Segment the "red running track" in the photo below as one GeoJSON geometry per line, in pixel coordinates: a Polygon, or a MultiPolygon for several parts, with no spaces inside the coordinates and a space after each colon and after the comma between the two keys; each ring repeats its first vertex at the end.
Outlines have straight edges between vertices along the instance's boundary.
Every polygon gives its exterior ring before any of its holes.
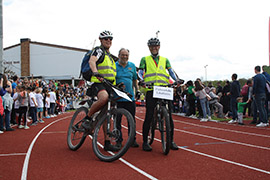
{"type": "Polygon", "coordinates": [[[180,148],[178,151],[172,151],[166,156],[162,154],[161,143],[157,140],[152,144],[153,152],[144,152],[141,147],[142,141],[142,127],[145,110],[143,107],[138,107],[136,115],[137,129],[137,141],[141,146],[138,148],[130,148],[128,151],[121,159],[111,163],[100,162],[95,156],[92,150],[91,143],[91,139],[88,137],[82,147],[76,151],[72,151],[68,149],[66,141],[67,131],[68,125],[73,113],[69,112],[47,120],[44,124],[40,124],[27,130],[21,129],[17,129],[13,132],[6,132],[0,135],[0,179],[14,180],[21,179],[28,179],[32,180],[41,179],[63,179],[67,180],[72,179],[160,179],[233,179],[270,179],[270,128],[259,128],[249,125],[241,126],[224,123],[208,122],[203,123],[198,120],[174,115],[173,118],[175,127],[174,140],[180,148]]]}

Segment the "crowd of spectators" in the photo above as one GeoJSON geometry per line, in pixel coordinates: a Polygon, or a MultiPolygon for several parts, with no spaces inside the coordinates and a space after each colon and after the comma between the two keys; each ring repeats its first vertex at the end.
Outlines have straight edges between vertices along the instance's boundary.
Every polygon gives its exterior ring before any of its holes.
{"type": "MultiPolygon", "coordinates": [[[[269,91],[263,87],[268,86],[267,80],[270,84],[270,75],[265,71],[263,66],[262,73],[255,71],[255,76],[247,80],[242,87],[237,79],[237,74],[231,74],[232,81],[227,81],[223,87],[219,81],[214,87],[210,81],[206,85],[197,78],[194,82],[191,80],[187,81],[185,84],[176,89],[174,93],[173,108],[174,113],[176,113],[193,118],[199,119],[203,122],[211,120],[212,117],[218,118],[222,120],[231,119],[228,123],[237,123],[240,125],[245,125],[241,118],[248,118],[253,120],[249,124],[255,124],[260,127],[270,126],[268,121],[269,113],[269,108],[268,103],[270,99],[270,85],[269,87],[269,91]],[[253,92],[254,84],[254,77],[256,85],[256,78],[258,75],[262,75],[262,79],[266,79],[264,86],[260,85],[259,86],[263,94],[256,94],[256,92],[253,92]],[[256,98],[261,97],[264,93],[267,98],[262,99],[263,103],[263,107],[266,111],[267,118],[266,123],[262,116],[261,118],[262,110],[260,112],[258,108],[261,105],[256,102],[256,98]]],[[[257,69],[260,66],[256,66],[257,69]]]]}
{"type": "MultiPolygon", "coordinates": [[[[255,76],[255,86],[257,82],[257,77],[262,75],[263,79],[270,84],[270,75],[262,67],[263,73],[255,71],[256,75],[245,83],[242,87],[237,79],[237,74],[232,75],[232,81],[227,81],[223,87],[219,81],[215,87],[211,82],[204,84],[198,77],[194,82],[190,80],[183,85],[174,90],[173,112],[193,118],[201,119],[201,122],[211,121],[213,117],[224,119],[232,119],[227,123],[237,123],[244,126],[242,119],[248,117],[252,118],[251,124],[257,124],[257,126],[268,126],[269,109],[268,104],[270,97],[270,86],[267,82],[264,86],[259,85],[266,97],[262,98],[254,93],[254,78],[255,76]],[[256,97],[262,101],[266,112],[267,120],[263,120],[261,105],[256,102],[256,97]]],[[[14,131],[15,127],[29,130],[30,126],[35,126],[49,118],[54,117],[69,110],[73,110],[76,102],[85,98],[87,89],[83,80],[76,86],[66,83],[62,83],[56,80],[47,80],[31,78],[19,78],[18,76],[8,77],[4,74],[0,74],[0,134],[6,131],[14,131]]]]}
{"type": "Polygon", "coordinates": [[[86,90],[85,84],[80,82],[77,87],[67,83],[62,83],[56,80],[46,80],[33,78],[19,78],[18,76],[8,77],[4,74],[0,74],[0,134],[4,133],[4,131],[14,131],[16,127],[20,129],[28,129],[32,126],[36,126],[40,123],[44,123],[48,118],[54,117],[69,110],[74,109],[75,103],[80,100],[85,98],[87,88],[86,90]]]}

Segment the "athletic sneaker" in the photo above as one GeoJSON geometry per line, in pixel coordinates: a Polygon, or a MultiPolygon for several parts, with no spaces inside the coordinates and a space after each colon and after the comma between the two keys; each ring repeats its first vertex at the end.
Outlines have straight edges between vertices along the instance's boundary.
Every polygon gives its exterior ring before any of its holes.
{"type": "Polygon", "coordinates": [[[24,126],[24,129],[31,129],[27,126],[28,125],[24,126]]]}
{"type": "Polygon", "coordinates": [[[203,118],[199,121],[202,122],[207,122],[209,120],[205,118],[203,118]]]}
{"type": "Polygon", "coordinates": [[[194,118],[194,115],[190,115],[189,118],[194,118]]]}
{"type": "Polygon", "coordinates": [[[39,119],[39,123],[43,123],[45,122],[41,119],[40,121],[39,119]]]}
{"type": "Polygon", "coordinates": [[[211,116],[209,116],[208,119],[210,122],[212,120],[211,116]]]}
{"type": "Polygon", "coordinates": [[[18,128],[21,129],[25,127],[23,125],[19,125],[18,128]]]}
{"type": "Polygon", "coordinates": [[[30,126],[35,126],[39,123],[37,121],[32,123],[31,122],[30,126]]]}
{"type": "Polygon", "coordinates": [[[267,123],[262,123],[261,121],[261,123],[256,125],[256,127],[266,127],[267,125],[267,123]]]}
{"type": "Polygon", "coordinates": [[[232,119],[233,120],[231,120],[227,123],[233,124],[231,123],[236,123],[237,121],[232,119]]]}
{"type": "Polygon", "coordinates": [[[2,131],[0,131],[0,134],[5,133],[2,131]]]}

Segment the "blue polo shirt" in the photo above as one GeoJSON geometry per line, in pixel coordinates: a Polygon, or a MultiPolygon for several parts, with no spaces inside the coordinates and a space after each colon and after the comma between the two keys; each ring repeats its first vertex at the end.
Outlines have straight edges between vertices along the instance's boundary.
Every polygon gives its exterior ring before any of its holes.
{"type": "MultiPolygon", "coordinates": [[[[118,84],[122,82],[124,83],[125,87],[125,91],[126,91],[132,95],[132,101],[135,101],[134,96],[133,84],[133,80],[135,80],[137,79],[137,75],[136,68],[135,64],[131,62],[128,62],[126,66],[124,67],[120,65],[118,61],[116,63],[116,69],[117,73],[116,78],[116,83],[118,84]]],[[[120,101],[128,101],[128,100],[121,98],[123,99],[117,100],[120,101]]]]}

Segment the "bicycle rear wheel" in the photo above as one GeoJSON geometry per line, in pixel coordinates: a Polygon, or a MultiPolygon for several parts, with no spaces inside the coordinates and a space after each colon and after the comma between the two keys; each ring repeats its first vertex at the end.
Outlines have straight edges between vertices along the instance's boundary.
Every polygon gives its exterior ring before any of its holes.
{"type": "Polygon", "coordinates": [[[74,151],[80,148],[81,146],[84,142],[87,135],[85,132],[85,129],[81,126],[83,118],[87,115],[88,111],[89,110],[85,107],[81,107],[77,109],[72,118],[68,129],[67,138],[67,142],[69,149],[74,150],[74,151]]]}
{"type": "Polygon", "coordinates": [[[161,127],[159,127],[161,135],[162,149],[164,154],[166,155],[168,154],[170,150],[171,140],[170,134],[171,134],[169,117],[167,109],[165,107],[161,107],[161,120],[159,126],[161,127]]]}
{"type": "Polygon", "coordinates": [[[120,108],[112,110],[110,115],[108,116],[104,116],[97,124],[94,132],[92,144],[93,150],[96,156],[101,160],[107,162],[111,162],[118,159],[119,158],[125,154],[134,140],[135,133],[135,129],[134,120],[132,116],[127,110],[120,108]],[[104,150],[105,144],[105,136],[109,137],[110,142],[113,147],[118,147],[118,151],[113,152],[111,151],[106,151],[104,150]],[[106,132],[104,135],[104,131],[106,132]]]}
{"type": "Polygon", "coordinates": [[[150,128],[148,136],[148,143],[151,145],[153,143],[155,135],[155,131],[157,127],[157,117],[158,119],[157,114],[157,110],[155,107],[153,119],[150,125],[150,128]]]}

